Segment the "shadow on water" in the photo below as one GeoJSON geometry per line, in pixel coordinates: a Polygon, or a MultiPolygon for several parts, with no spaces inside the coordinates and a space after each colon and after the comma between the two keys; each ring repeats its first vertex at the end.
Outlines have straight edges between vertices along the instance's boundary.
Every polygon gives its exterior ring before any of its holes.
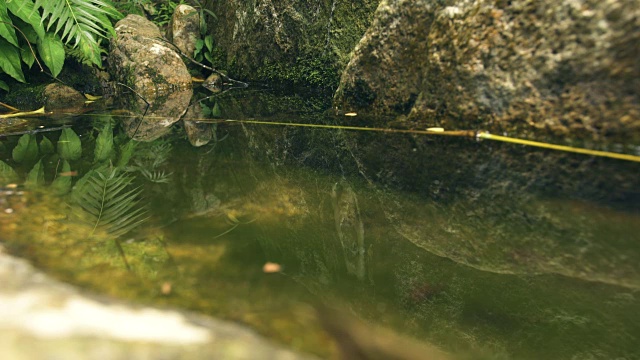
{"type": "MultiPolygon", "coordinates": [[[[378,325],[443,350],[455,358],[638,358],[640,268],[638,166],[634,163],[464,139],[247,124],[223,124],[183,121],[171,127],[151,115],[141,128],[139,142],[128,141],[134,124],[122,111],[80,117],[72,130],[1,138],[1,182],[20,184],[21,197],[5,187],[0,203],[5,211],[0,218],[3,239],[13,251],[64,279],[101,292],[146,303],[172,305],[242,322],[290,347],[332,358],[340,352],[331,337],[348,329],[364,352],[420,358],[419,352],[408,354],[401,340],[385,347],[375,338],[382,333],[353,325],[360,322],[378,325]],[[325,331],[317,313],[325,320],[335,316],[325,305],[360,320],[324,321],[325,331]],[[269,261],[282,267],[278,274],[264,274],[263,265],[269,261]],[[101,201],[95,199],[95,191],[109,194],[101,201]]],[[[384,119],[328,116],[326,100],[250,89],[227,93],[183,107],[187,119],[255,119],[287,122],[381,126],[384,119]]],[[[348,346],[340,343],[341,351],[349,354],[348,346]]]]}

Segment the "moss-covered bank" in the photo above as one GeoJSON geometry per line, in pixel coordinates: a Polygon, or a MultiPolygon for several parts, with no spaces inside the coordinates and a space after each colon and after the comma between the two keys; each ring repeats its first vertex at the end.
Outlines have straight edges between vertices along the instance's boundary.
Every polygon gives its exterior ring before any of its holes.
{"type": "Polygon", "coordinates": [[[291,85],[310,86],[331,90],[336,89],[341,71],[346,65],[353,49],[368,27],[379,1],[367,0],[352,3],[333,0],[305,1],[282,0],[226,1],[222,2],[210,0],[203,3],[204,7],[216,13],[217,19],[208,24],[209,30],[215,40],[214,66],[227,71],[236,77],[248,80],[291,85]]]}

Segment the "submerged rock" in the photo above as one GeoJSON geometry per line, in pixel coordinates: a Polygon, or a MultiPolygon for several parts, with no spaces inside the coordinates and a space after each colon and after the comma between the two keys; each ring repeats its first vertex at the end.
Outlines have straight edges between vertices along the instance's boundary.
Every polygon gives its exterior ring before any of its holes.
{"type": "Polygon", "coordinates": [[[436,2],[430,1],[396,1],[384,0],[376,12],[374,22],[360,42],[342,77],[335,99],[337,108],[377,114],[404,114],[415,123],[428,126],[439,125],[448,128],[478,127],[509,130],[524,129],[544,129],[560,134],[591,136],[640,132],[640,96],[636,91],[640,86],[640,46],[640,4],[637,0],[601,1],[590,0],[572,1],[491,1],[485,0],[436,2]]]}

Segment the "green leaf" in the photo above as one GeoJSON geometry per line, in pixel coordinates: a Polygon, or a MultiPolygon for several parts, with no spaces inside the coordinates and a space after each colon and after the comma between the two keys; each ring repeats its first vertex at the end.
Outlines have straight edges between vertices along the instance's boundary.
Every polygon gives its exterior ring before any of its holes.
{"type": "Polygon", "coordinates": [[[51,154],[55,152],[55,149],[53,144],[46,136],[41,139],[39,146],[40,150],[40,151],[43,155],[46,154],[51,154]]]}
{"type": "MultiPolygon", "coordinates": [[[[10,12],[28,24],[30,24],[33,29],[37,34],[39,38],[43,38],[45,35],[45,31],[43,26],[41,22],[41,18],[39,12],[35,10],[37,9],[32,0],[23,0],[21,1],[15,0],[6,2],[7,8],[10,12]]],[[[48,1],[52,3],[57,3],[57,1],[52,1],[48,1]]]]}
{"type": "Polygon", "coordinates": [[[4,186],[8,184],[17,182],[19,178],[18,175],[9,165],[2,161],[0,161],[0,185],[4,186]]]}
{"type": "Polygon", "coordinates": [[[8,85],[4,81],[0,80],[0,89],[4,90],[8,92],[10,89],[8,85]]]}
{"type": "Polygon", "coordinates": [[[18,49],[9,43],[5,39],[0,38],[0,69],[1,69],[16,80],[22,82],[26,82],[23,74],[21,68],[21,64],[20,55],[18,49]]]}
{"type": "Polygon", "coordinates": [[[18,163],[27,164],[32,164],[37,159],[38,155],[38,146],[34,135],[30,134],[25,134],[20,137],[17,146],[13,150],[12,155],[13,159],[18,163]]]}
{"type": "Polygon", "coordinates": [[[40,159],[34,166],[27,176],[27,178],[25,182],[25,186],[30,187],[38,187],[44,185],[44,168],[40,159]]]}
{"type": "Polygon", "coordinates": [[[212,11],[208,9],[204,8],[202,10],[208,14],[215,20],[217,20],[217,18],[216,14],[212,11]]]}
{"type": "Polygon", "coordinates": [[[31,49],[27,46],[22,46],[24,47],[20,47],[20,53],[22,60],[28,67],[28,68],[32,68],[31,67],[35,61],[35,58],[33,53],[31,49]]]}
{"type": "Polygon", "coordinates": [[[204,41],[201,39],[197,39],[195,45],[195,52],[197,53],[201,51],[204,45],[204,41]]]}
{"type": "Polygon", "coordinates": [[[98,39],[116,34],[109,18],[117,19],[122,16],[108,0],[69,0],[65,1],[35,0],[35,5],[42,9],[42,19],[47,19],[47,29],[51,29],[55,25],[55,33],[59,34],[63,42],[68,45],[73,40],[73,47],[79,47],[85,56],[95,64],[101,67],[101,50],[98,39]]]}
{"type": "Polygon", "coordinates": [[[19,47],[17,38],[15,30],[10,24],[14,23],[8,15],[7,8],[5,2],[0,2],[0,22],[0,36],[2,37],[14,46],[19,47]]]}
{"type": "Polygon", "coordinates": [[[129,162],[132,157],[137,144],[138,143],[132,140],[129,140],[120,147],[120,157],[116,165],[116,167],[121,169],[127,166],[129,162]]]}
{"type": "Polygon", "coordinates": [[[217,101],[216,101],[211,111],[212,117],[218,118],[222,117],[221,109],[217,101]]]}
{"type": "Polygon", "coordinates": [[[70,164],[65,160],[63,160],[62,171],[61,169],[62,176],[59,174],[53,181],[51,185],[52,189],[55,193],[59,195],[63,195],[67,193],[71,190],[72,180],[71,176],[67,175],[71,172],[70,164]]]}
{"type": "Polygon", "coordinates": [[[104,126],[100,131],[98,136],[96,140],[96,145],[94,153],[94,162],[98,162],[110,159],[113,154],[113,130],[110,122],[106,122],[104,126]]]}
{"type": "Polygon", "coordinates": [[[39,38],[37,44],[38,52],[43,61],[51,71],[52,74],[55,78],[60,72],[64,64],[65,56],[64,46],[61,39],[56,35],[52,33],[47,33],[44,38],[39,38]]]}
{"type": "Polygon", "coordinates": [[[212,111],[212,109],[208,107],[205,103],[200,103],[202,111],[202,114],[205,118],[211,115],[212,111]]]}
{"type": "Polygon", "coordinates": [[[21,20],[16,18],[13,22],[15,26],[19,28],[25,36],[28,42],[34,44],[36,43],[39,36],[35,29],[27,23],[21,20]]]}
{"type": "Polygon", "coordinates": [[[70,128],[63,129],[60,137],[58,141],[57,147],[58,153],[62,159],[71,161],[79,159],[82,153],[81,143],[80,139],[76,133],[70,128]]]}
{"type": "Polygon", "coordinates": [[[204,40],[206,46],[210,53],[213,49],[213,38],[210,34],[206,36],[204,40]]]}

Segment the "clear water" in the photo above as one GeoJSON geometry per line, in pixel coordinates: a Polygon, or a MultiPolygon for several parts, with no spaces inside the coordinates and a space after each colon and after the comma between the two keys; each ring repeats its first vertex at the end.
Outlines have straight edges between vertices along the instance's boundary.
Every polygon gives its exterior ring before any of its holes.
{"type": "MultiPolygon", "coordinates": [[[[22,135],[1,137],[0,157],[16,174],[2,173],[5,181],[18,184],[18,190],[6,186],[1,197],[0,238],[13,251],[58,277],[95,291],[147,304],[175,306],[246,324],[262,334],[290,348],[335,359],[341,352],[334,339],[347,331],[356,345],[381,354],[375,340],[392,332],[400,339],[386,345],[383,353],[394,354],[408,350],[402,341],[429,348],[437,347],[454,358],[577,359],[640,358],[640,238],[639,165],[632,163],[467,139],[246,124],[206,125],[216,133],[209,144],[196,148],[187,141],[183,124],[176,124],[167,135],[153,141],[139,142],[125,168],[136,203],[118,216],[131,224],[131,231],[115,238],[110,224],[98,226],[79,208],[81,201],[51,184],[66,174],[73,185],[104,163],[119,164],[129,141],[117,112],[63,119],[80,137],[83,155],[63,170],[59,152],[62,130],[35,134],[39,155],[18,163],[15,153],[22,135]],[[95,161],[100,136],[108,123],[113,123],[113,152],[106,161],[95,161]],[[42,162],[41,181],[31,169],[39,158],[42,162]],[[280,272],[264,272],[266,263],[278,264],[280,272]],[[54,150],[48,154],[42,137],[50,140],[54,150]],[[139,217],[130,214],[141,208],[139,217]]],[[[322,100],[297,96],[246,91],[227,94],[205,103],[219,118],[372,126],[379,126],[385,119],[330,117],[322,100]]]]}

